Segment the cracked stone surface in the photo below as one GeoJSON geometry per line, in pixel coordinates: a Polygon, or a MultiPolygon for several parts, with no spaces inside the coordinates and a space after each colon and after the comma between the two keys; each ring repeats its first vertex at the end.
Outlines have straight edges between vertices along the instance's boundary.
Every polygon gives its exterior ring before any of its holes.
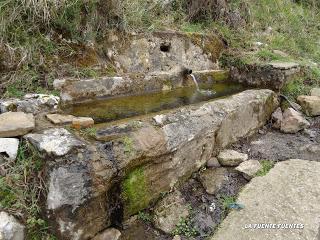
{"type": "Polygon", "coordinates": [[[29,134],[24,137],[39,149],[37,150],[47,153],[48,155],[61,156],[65,155],[73,149],[75,148],[82,147],[85,145],[83,142],[77,139],[69,132],[66,129],[62,128],[56,128],[52,129],[46,130],[42,133],[38,134],[29,134]]]}
{"type": "Polygon", "coordinates": [[[79,205],[85,201],[89,193],[89,188],[86,187],[89,181],[89,177],[85,168],[80,166],[73,165],[67,168],[60,167],[52,171],[50,175],[49,186],[49,192],[47,198],[47,208],[51,210],[56,209],[64,205],[72,206],[72,209],[75,210],[79,205]]]}

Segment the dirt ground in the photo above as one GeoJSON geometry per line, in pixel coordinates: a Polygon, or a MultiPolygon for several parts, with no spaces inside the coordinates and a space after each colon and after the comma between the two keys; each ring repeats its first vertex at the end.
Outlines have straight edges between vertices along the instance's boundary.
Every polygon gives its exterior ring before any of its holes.
{"type": "Polygon", "coordinates": [[[263,160],[283,161],[290,159],[303,159],[307,160],[320,161],[320,117],[309,119],[311,123],[310,128],[295,134],[285,134],[273,129],[269,126],[266,126],[256,134],[248,139],[244,139],[240,141],[232,146],[234,149],[248,154],[250,159],[263,160]]]}

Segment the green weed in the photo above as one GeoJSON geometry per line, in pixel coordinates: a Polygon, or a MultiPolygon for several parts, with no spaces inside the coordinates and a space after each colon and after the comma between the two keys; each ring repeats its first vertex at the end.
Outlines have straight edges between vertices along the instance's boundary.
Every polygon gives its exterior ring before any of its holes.
{"type": "Polygon", "coordinates": [[[140,211],[138,214],[138,219],[142,220],[144,222],[150,222],[152,221],[152,217],[148,212],[140,211]]]}
{"type": "Polygon", "coordinates": [[[274,164],[274,162],[267,160],[263,160],[260,162],[262,166],[262,169],[257,172],[256,175],[257,176],[264,176],[273,168],[274,164]]]}
{"type": "Polygon", "coordinates": [[[90,127],[92,128],[87,128],[81,129],[79,132],[81,133],[79,134],[85,137],[90,137],[92,138],[96,136],[97,130],[95,127],[90,127]]]}
{"type": "Polygon", "coordinates": [[[172,233],[174,235],[180,235],[188,237],[188,238],[197,236],[199,233],[195,227],[193,226],[192,225],[191,220],[187,218],[181,218],[176,226],[176,227],[172,233]]]}
{"type": "Polygon", "coordinates": [[[124,152],[128,155],[132,155],[134,152],[134,146],[133,139],[127,136],[125,136],[124,138],[123,136],[122,142],[124,145],[124,152]]]}
{"type": "Polygon", "coordinates": [[[0,208],[10,213],[20,217],[22,221],[26,224],[27,232],[27,239],[41,240],[44,239],[51,240],[55,238],[48,233],[49,228],[45,220],[41,219],[40,199],[46,190],[46,187],[42,178],[42,174],[43,162],[34,148],[26,142],[22,142],[19,147],[18,153],[16,161],[10,162],[6,162],[3,166],[3,175],[0,176],[0,208]]]}
{"type": "Polygon", "coordinates": [[[221,196],[219,200],[223,207],[223,211],[226,212],[229,208],[230,205],[236,203],[236,197],[234,196],[221,196]]]}

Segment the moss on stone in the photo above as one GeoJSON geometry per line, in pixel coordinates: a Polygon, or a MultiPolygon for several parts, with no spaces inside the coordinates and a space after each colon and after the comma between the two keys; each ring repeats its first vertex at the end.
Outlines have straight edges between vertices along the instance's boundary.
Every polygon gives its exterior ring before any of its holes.
{"type": "Polygon", "coordinates": [[[151,199],[151,194],[149,194],[149,189],[145,174],[143,167],[139,167],[134,170],[130,173],[126,177],[122,184],[122,197],[124,201],[124,212],[126,216],[129,216],[139,212],[139,211],[144,209],[148,206],[151,199]]]}
{"type": "Polygon", "coordinates": [[[133,144],[134,146],[133,139],[127,136],[125,136],[124,138],[123,136],[122,142],[124,145],[124,150],[125,154],[130,156],[134,154],[134,149],[133,144]]]}
{"type": "Polygon", "coordinates": [[[169,79],[168,79],[164,81],[163,80],[162,91],[168,91],[173,89],[174,87],[172,81],[169,79]]]}
{"type": "Polygon", "coordinates": [[[229,75],[230,75],[229,71],[215,71],[217,72],[213,72],[212,75],[213,79],[216,81],[225,81],[229,79],[229,75]]]}
{"type": "Polygon", "coordinates": [[[214,71],[202,72],[199,74],[198,75],[196,71],[195,74],[198,80],[200,80],[201,83],[209,83],[213,81],[213,82],[218,83],[229,82],[229,75],[230,75],[229,71],[225,70],[217,70],[219,71],[214,71]]]}
{"type": "Polygon", "coordinates": [[[211,56],[211,60],[214,61],[215,61],[219,58],[221,53],[225,47],[224,46],[223,42],[217,37],[213,35],[206,35],[195,33],[189,33],[186,35],[188,35],[192,42],[194,44],[202,48],[207,55],[211,56]]]}

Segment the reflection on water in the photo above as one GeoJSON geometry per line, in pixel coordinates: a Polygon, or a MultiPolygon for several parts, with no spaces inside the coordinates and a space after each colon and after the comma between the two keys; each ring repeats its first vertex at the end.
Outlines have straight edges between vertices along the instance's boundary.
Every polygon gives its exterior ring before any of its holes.
{"type": "Polygon", "coordinates": [[[77,104],[66,107],[65,112],[78,116],[85,116],[92,117],[96,123],[107,122],[124,118],[147,114],[173,108],[196,103],[230,95],[244,90],[244,87],[238,84],[217,83],[210,86],[201,85],[201,90],[198,90],[193,87],[186,87],[164,92],[150,93],[142,95],[136,96],[117,97],[117,98],[101,100],[96,100],[86,103],[77,104]]]}

